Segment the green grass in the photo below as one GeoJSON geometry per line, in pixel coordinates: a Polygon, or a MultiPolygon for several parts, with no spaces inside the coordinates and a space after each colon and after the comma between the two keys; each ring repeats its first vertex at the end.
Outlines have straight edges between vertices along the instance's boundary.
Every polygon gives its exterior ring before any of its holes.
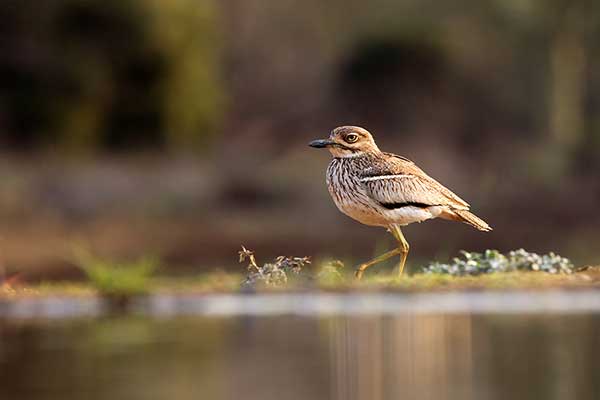
{"type": "Polygon", "coordinates": [[[151,276],[159,266],[156,258],[146,257],[130,262],[113,262],[97,258],[85,252],[78,252],[76,258],[77,264],[84,272],[88,279],[89,283],[99,294],[110,297],[127,297],[146,294],[150,291],[151,276]]]}

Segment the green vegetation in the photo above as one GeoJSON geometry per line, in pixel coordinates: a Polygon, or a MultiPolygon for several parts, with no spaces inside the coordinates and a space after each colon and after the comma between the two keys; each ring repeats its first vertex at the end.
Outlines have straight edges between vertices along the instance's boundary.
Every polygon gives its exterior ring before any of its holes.
{"type": "MultiPolygon", "coordinates": [[[[492,290],[513,290],[517,289],[540,290],[558,288],[564,289],[589,288],[600,288],[600,266],[588,268],[571,274],[548,274],[536,272],[501,272],[476,276],[453,276],[446,274],[417,274],[410,276],[381,275],[367,276],[361,281],[356,281],[350,271],[343,273],[337,271],[332,275],[318,275],[319,279],[308,282],[304,280],[290,280],[285,286],[269,286],[264,284],[253,286],[254,290],[261,292],[303,291],[308,290],[343,292],[354,291],[416,292],[429,291],[492,290]]],[[[95,268],[95,272],[88,282],[56,282],[33,285],[16,284],[12,285],[0,285],[0,298],[9,299],[50,296],[83,297],[102,295],[112,299],[126,299],[134,295],[144,294],[201,295],[213,293],[235,293],[241,290],[244,278],[241,274],[219,272],[184,278],[173,278],[149,277],[140,272],[143,268],[123,269],[110,264],[95,268]]]]}
{"type": "Polygon", "coordinates": [[[553,274],[572,274],[574,269],[572,262],[568,259],[552,253],[544,255],[528,252],[522,248],[518,250],[512,251],[505,255],[496,250],[487,250],[483,253],[461,251],[463,259],[456,257],[449,263],[444,263],[434,262],[424,267],[423,271],[427,273],[438,274],[447,274],[455,276],[474,275],[479,275],[500,272],[523,271],[536,271],[545,272],[553,274]]]}
{"type": "MultiPolygon", "coordinates": [[[[264,292],[301,291],[309,290],[342,292],[357,291],[413,292],[432,291],[491,290],[512,290],[521,289],[536,290],[553,289],[600,288],[600,266],[588,268],[571,274],[548,274],[536,272],[501,272],[476,276],[453,276],[446,274],[417,274],[410,276],[381,275],[367,276],[361,281],[356,281],[350,272],[341,273],[337,271],[332,275],[319,275],[319,280],[303,281],[290,280],[285,286],[270,286],[262,284],[253,287],[255,291],[264,292]]],[[[110,299],[125,300],[135,295],[143,294],[202,295],[213,293],[233,293],[240,292],[244,278],[241,274],[219,272],[194,277],[174,278],[149,277],[141,273],[145,268],[122,269],[111,264],[96,267],[88,282],[56,282],[31,285],[18,284],[10,285],[0,285],[0,299],[13,299],[50,296],[73,297],[105,296],[110,299]]]]}
{"type": "Polygon", "coordinates": [[[77,255],[78,264],[85,273],[91,285],[99,294],[109,297],[128,297],[137,295],[148,294],[150,287],[150,280],[151,276],[158,266],[157,261],[153,258],[148,257],[132,262],[126,262],[117,263],[96,258],[86,253],[81,253],[77,255]]]}
{"type": "Polygon", "coordinates": [[[522,250],[510,252],[505,256],[494,250],[488,250],[482,254],[463,252],[463,259],[456,258],[449,264],[433,263],[424,268],[424,272],[400,277],[394,274],[368,274],[362,281],[355,280],[353,268],[345,268],[341,261],[323,262],[315,268],[309,268],[311,261],[306,257],[277,257],[272,263],[258,264],[253,252],[243,247],[239,253],[241,262],[248,261],[247,274],[215,272],[193,277],[167,278],[153,275],[158,266],[156,259],[147,257],[133,262],[115,262],[99,259],[82,250],[77,253],[76,262],[86,274],[88,281],[84,283],[64,282],[24,285],[16,281],[0,283],[0,298],[9,299],[42,296],[65,296],[74,297],[102,295],[112,300],[125,301],[134,296],[158,294],[197,295],[212,293],[235,293],[249,288],[255,291],[303,291],[307,290],[328,291],[380,291],[401,292],[463,290],[472,289],[493,290],[565,288],[600,288],[600,266],[575,269],[566,259],[554,254],[542,256],[522,250]],[[558,270],[558,264],[568,269],[558,270]]]}
{"type": "Polygon", "coordinates": [[[548,275],[569,275],[574,273],[574,268],[570,260],[555,254],[540,255],[520,249],[504,255],[496,250],[487,250],[483,253],[462,251],[463,258],[456,257],[449,263],[434,262],[422,268],[422,272],[411,276],[404,275],[400,277],[393,275],[380,276],[368,274],[365,280],[355,281],[353,271],[345,270],[343,262],[337,260],[323,263],[314,274],[305,273],[302,269],[311,262],[307,257],[278,257],[271,263],[266,263],[260,267],[253,252],[243,247],[240,253],[240,262],[249,259],[248,274],[243,285],[256,287],[287,288],[309,283],[313,286],[332,289],[349,288],[368,288],[433,289],[437,287],[488,287],[539,286],[549,282],[553,284],[571,282],[568,277],[552,277],[548,275]]]}

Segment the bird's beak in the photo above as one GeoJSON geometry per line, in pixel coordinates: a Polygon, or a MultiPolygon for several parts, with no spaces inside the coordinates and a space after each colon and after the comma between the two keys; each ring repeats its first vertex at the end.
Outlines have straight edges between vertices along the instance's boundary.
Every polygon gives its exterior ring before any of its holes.
{"type": "Polygon", "coordinates": [[[310,148],[311,147],[318,148],[323,148],[333,144],[335,144],[335,142],[329,139],[317,139],[319,140],[314,140],[309,143],[310,148]]]}

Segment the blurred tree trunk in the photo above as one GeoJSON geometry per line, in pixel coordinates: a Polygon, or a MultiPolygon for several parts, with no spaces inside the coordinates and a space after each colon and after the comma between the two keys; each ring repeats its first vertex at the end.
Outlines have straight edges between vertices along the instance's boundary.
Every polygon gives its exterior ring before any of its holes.
{"type": "Polygon", "coordinates": [[[580,8],[572,9],[564,17],[561,25],[553,36],[550,46],[550,69],[548,122],[550,134],[548,157],[552,157],[548,165],[559,175],[566,173],[572,163],[575,151],[580,147],[585,140],[585,128],[586,67],[587,61],[584,26],[581,22],[585,17],[580,8]]]}
{"type": "Polygon", "coordinates": [[[152,17],[149,31],[153,39],[167,56],[167,72],[162,89],[164,93],[165,128],[167,132],[167,144],[174,149],[199,149],[205,146],[208,138],[215,135],[220,128],[225,105],[224,93],[219,68],[221,45],[216,2],[211,1],[179,0],[164,1],[160,0],[138,0],[141,6],[146,7],[152,17]]]}

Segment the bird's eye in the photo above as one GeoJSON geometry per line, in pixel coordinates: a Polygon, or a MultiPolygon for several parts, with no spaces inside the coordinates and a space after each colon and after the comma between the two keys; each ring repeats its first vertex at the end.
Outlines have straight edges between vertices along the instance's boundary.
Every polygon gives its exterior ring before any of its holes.
{"type": "Polygon", "coordinates": [[[358,139],[358,135],[354,134],[350,134],[346,136],[345,141],[348,143],[353,143],[357,141],[358,139]]]}

